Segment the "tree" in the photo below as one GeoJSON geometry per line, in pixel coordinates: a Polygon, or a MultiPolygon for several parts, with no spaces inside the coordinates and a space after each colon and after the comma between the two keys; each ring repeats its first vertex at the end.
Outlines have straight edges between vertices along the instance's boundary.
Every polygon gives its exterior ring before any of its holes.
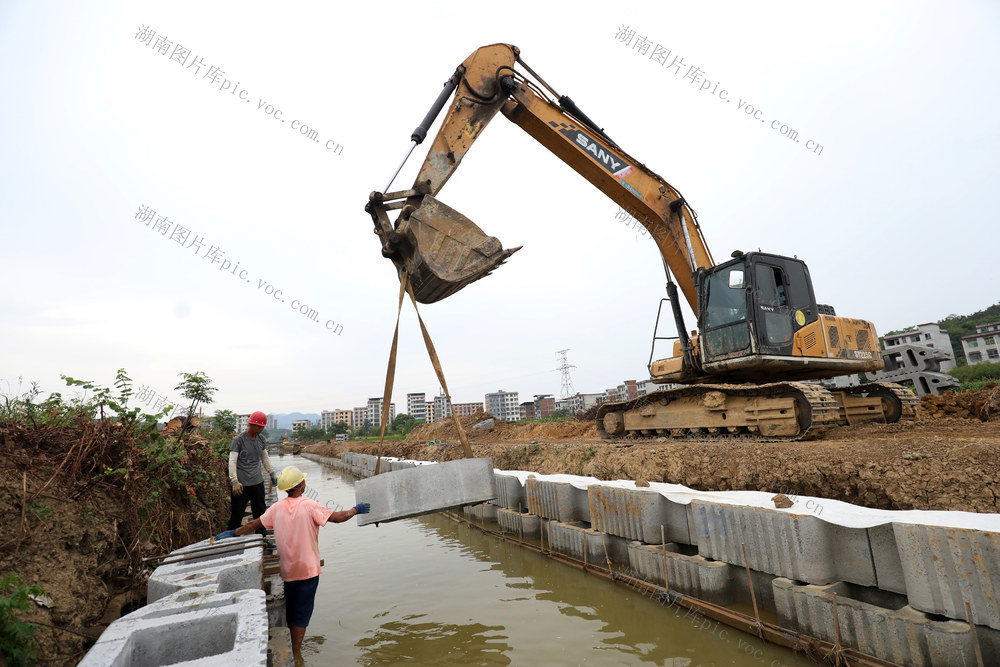
{"type": "Polygon", "coordinates": [[[199,371],[193,374],[183,372],[178,374],[184,379],[174,389],[181,391],[182,396],[192,402],[188,409],[188,419],[190,419],[195,413],[199,404],[211,404],[213,401],[213,396],[217,389],[211,385],[211,379],[203,372],[199,371]]]}
{"type": "Polygon", "coordinates": [[[343,422],[335,422],[328,428],[327,432],[332,435],[344,433],[348,433],[350,429],[347,423],[343,422]]]}
{"type": "Polygon", "coordinates": [[[551,416],[554,419],[560,419],[573,417],[572,416],[571,412],[567,409],[561,408],[554,411],[551,416]]]}
{"type": "Polygon", "coordinates": [[[217,410],[212,420],[214,427],[221,432],[226,433],[235,433],[237,426],[237,418],[234,412],[230,410],[217,410]]]}

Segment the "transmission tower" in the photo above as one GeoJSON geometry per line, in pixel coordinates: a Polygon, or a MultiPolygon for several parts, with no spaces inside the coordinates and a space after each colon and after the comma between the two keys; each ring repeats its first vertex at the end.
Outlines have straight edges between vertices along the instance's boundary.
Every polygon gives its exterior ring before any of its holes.
{"type": "Polygon", "coordinates": [[[560,358],[561,365],[555,370],[561,371],[562,375],[561,380],[561,384],[560,399],[566,399],[576,394],[574,390],[570,374],[570,369],[577,367],[568,363],[567,353],[570,349],[565,349],[557,352],[560,358]]]}

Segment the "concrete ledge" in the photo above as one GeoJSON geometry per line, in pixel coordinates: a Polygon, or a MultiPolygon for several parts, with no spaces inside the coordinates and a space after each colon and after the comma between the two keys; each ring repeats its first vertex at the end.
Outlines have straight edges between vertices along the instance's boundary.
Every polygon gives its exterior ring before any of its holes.
{"type": "Polygon", "coordinates": [[[734,568],[726,563],[715,561],[709,561],[700,556],[679,554],[679,545],[672,543],[665,545],[646,545],[636,540],[628,544],[628,561],[635,577],[664,586],[664,561],[665,559],[670,589],[718,604],[728,604],[734,600],[734,568]]]}
{"type": "Polygon", "coordinates": [[[896,523],[892,524],[901,563],[909,604],[919,610],[962,620],[966,619],[965,602],[970,602],[975,623],[1000,631],[1000,533],[968,529],[896,523]]]}
{"type": "Polygon", "coordinates": [[[269,639],[267,647],[267,663],[268,667],[292,667],[294,663],[294,657],[292,651],[290,631],[288,627],[271,627],[269,634],[269,639]]]}
{"type": "Polygon", "coordinates": [[[491,459],[485,458],[459,460],[405,469],[360,480],[354,484],[357,502],[370,502],[372,512],[357,516],[359,526],[408,518],[487,501],[496,498],[497,494],[491,459]]]}
{"type": "Polygon", "coordinates": [[[595,529],[631,540],[636,540],[649,544],[661,544],[663,532],[667,541],[691,544],[693,535],[689,528],[687,506],[669,501],[657,492],[645,489],[633,489],[596,485],[590,485],[588,491],[591,524],[595,529]]]}
{"type": "Polygon", "coordinates": [[[540,519],[537,515],[526,514],[504,508],[497,508],[497,521],[500,526],[502,532],[518,536],[526,540],[531,540],[538,539],[540,535],[540,519]]]}
{"type": "Polygon", "coordinates": [[[541,517],[567,523],[578,521],[591,522],[589,499],[587,490],[577,488],[566,482],[556,482],[534,477],[528,477],[525,484],[525,492],[529,511],[541,517]]]}
{"type": "Polygon", "coordinates": [[[690,503],[699,552],[702,556],[740,566],[745,565],[741,544],[745,544],[750,568],[775,575],[814,584],[826,584],[841,580],[866,586],[875,586],[877,581],[867,530],[863,528],[849,528],[826,522],[811,515],[798,515],[764,508],[711,503],[694,500],[690,503]]]}
{"type": "Polygon", "coordinates": [[[186,556],[193,556],[189,561],[169,562],[156,568],[150,576],[147,589],[147,602],[151,603],[185,588],[210,587],[214,592],[221,593],[247,589],[260,589],[262,577],[263,537],[257,534],[216,542],[209,550],[210,541],[206,540],[195,543],[174,551],[165,560],[170,561],[186,556]],[[248,542],[256,544],[236,551],[228,551],[248,542]]]}
{"type": "Polygon", "coordinates": [[[109,626],[79,664],[85,667],[111,666],[120,667],[179,664],[204,666],[253,665],[267,667],[268,628],[264,592],[260,589],[213,594],[206,588],[180,591],[118,619],[109,626]]]}
{"type": "Polygon", "coordinates": [[[835,641],[833,595],[837,594],[837,613],[841,644],[894,663],[917,666],[946,665],[975,665],[972,631],[966,623],[935,620],[905,604],[903,596],[883,593],[877,589],[866,589],[841,582],[823,586],[801,585],[784,578],[776,578],[772,584],[780,624],[829,641],[835,641]]]}

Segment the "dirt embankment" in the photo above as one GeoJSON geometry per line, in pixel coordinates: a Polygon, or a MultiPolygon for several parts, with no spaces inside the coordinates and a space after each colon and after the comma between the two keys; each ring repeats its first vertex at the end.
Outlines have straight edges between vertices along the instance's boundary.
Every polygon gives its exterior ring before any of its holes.
{"type": "MultiPolygon", "coordinates": [[[[484,416],[461,418],[476,456],[491,457],[498,468],[587,475],[602,479],[628,479],[676,483],[702,490],[758,490],[830,498],[873,508],[953,510],[1000,513],[997,481],[1000,477],[1000,411],[989,412],[990,421],[981,421],[971,409],[967,417],[932,409],[932,401],[912,423],[887,425],[872,424],[839,428],[820,440],[791,443],[757,443],[742,441],[665,440],[601,442],[593,423],[563,422],[524,424],[500,422],[488,429],[472,429],[484,416]]],[[[441,461],[463,457],[453,424],[448,420],[416,428],[406,440],[384,443],[382,455],[441,461]],[[434,439],[448,444],[427,446],[434,439]]],[[[309,451],[334,457],[347,450],[378,454],[378,443],[351,442],[314,445],[309,451]]],[[[1000,405],[1000,392],[990,400],[991,388],[950,399],[961,405],[1000,405]]]]}
{"type": "Polygon", "coordinates": [[[0,573],[16,572],[26,584],[38,584],[47,595],[18,617],[39,624],[35,632],[39,664],[75,665],[110,622],[145,602],[145,586],[149,572],[141,558],[161,554],[218,532],[228,515],[228,485],[216,488],[207,473],[222,473],[221,457],[213,455],[204,445],[143,449],[118,424],[83,419],[65,425],[30,427],[22,423],[0,423],[0,526],[0,573]]]}

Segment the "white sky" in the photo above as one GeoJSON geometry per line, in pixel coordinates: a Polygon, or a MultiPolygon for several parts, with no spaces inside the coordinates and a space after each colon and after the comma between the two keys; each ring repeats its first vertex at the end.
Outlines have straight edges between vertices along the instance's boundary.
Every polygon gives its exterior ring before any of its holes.
{"type": "MultiPolygon", "coordinates": [[[[158,395],[174,398],[178,372],[205,371],[219,388],[215,408],[279,413],[353,407],[382,392],[399,284],[363,210],[369,191],[381,188],[405,151],[410,134],[456,66],[480,45],[515,43],[528,64],[562,94],[568,94],[626,150],[682,191],[696,211],[717,262],[739,247],[799,256],[810,266],[818,299],[845,315],[873,320],[880,332],[983,308],[999,301],[994,196],[1000,140],[997,82],[1000,78],[1000,10],[996,3],[757,3],[595,2],[570,5],[443,3],[46,3],[0,2],[0,202],[2,289],[0,296],[0,394],[38,380],[44,391],[65,391],[60,373],[110,384],[120,366],[158,395]],[[614,38],[622,24],[668,49],[730,93],[727,104],[614,38]],[[204,239],[198,255],[134,219],[142,204],[204,239]],[[134,38],[141,25],[190,50],[206,64],[198,75],[134,38]],[[244,101],[200,76],[215,64],[244,94],[244,101]],[[203,259],[213,244],[245,275],[244,281],[203,259]],[[320,132],[317,144],[289,129],[295,118],[320,132]],[[318,310],[319,325],[290,309],[294,298],[318,310]],[[800,144],[769,128],[773,119],[798,130],[800,144]],[[762,123],[738,109],[740,99],[761,110],[762,123]],[[281,110],[285,124],[258,108],[261,99],[281,110]],[[266,295],[257,282],[276,285],[286,303],[266,295]],[[340,337],[323,330],[328,319],[344,326],[340,337]],[[808,138],[824,146],[819,157],[805,148],[808,138]],[[344,146],[339,156],[323,147],[328,139],[344,146]]],[[[525,245],[504,267],[445,301],[422,308],[456,402],[481,401],[488,390],[559,394],[556,351],[569,347],[575,389],[596,392],[630,378],[645,379],[652,327],[665,278],[655,245],[614,218],[619,208],[499,114],[439,196],[508,246],[525,245]]],[[[410,306],[404,312],[394,400],[402,412],[407,391],[438,391],[410,306]]],[[[429,139],[393,185],[410,186],[429,139]]]]}

